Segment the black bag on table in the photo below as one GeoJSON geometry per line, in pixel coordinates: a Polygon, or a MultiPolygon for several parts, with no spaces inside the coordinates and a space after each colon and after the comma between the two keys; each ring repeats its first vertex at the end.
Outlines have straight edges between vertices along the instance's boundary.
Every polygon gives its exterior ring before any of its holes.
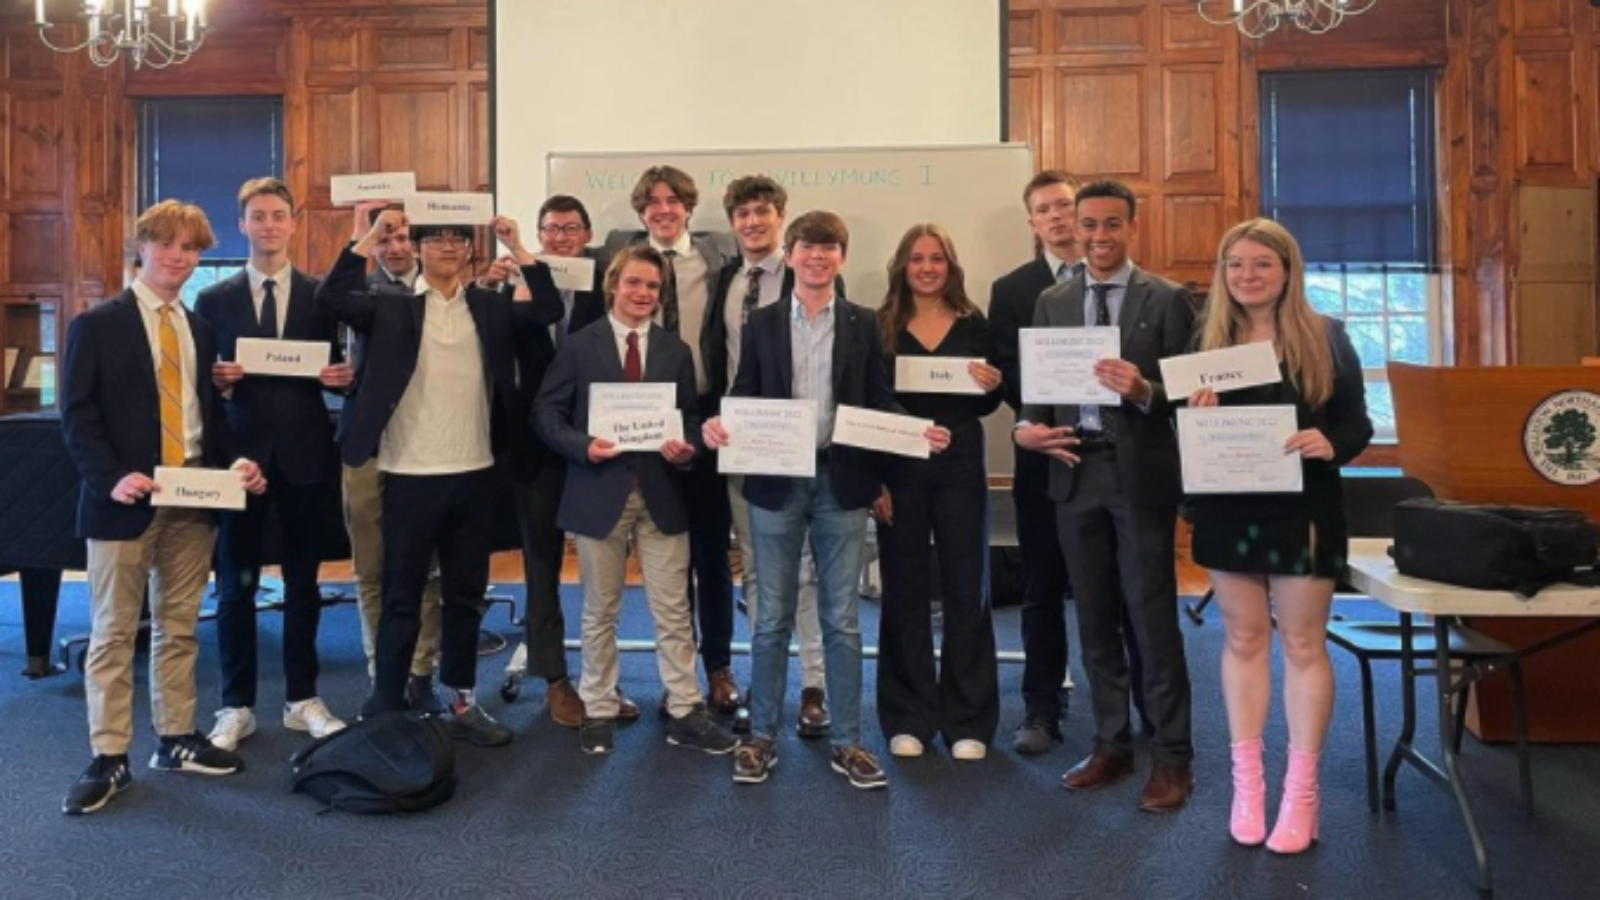
{"type": "Polygon", "coordinates": [[[290,759],[294,791],[306,793],[333,809],[360,814],[381,814],[422,811],[441,804],[452,797],[457,784],[454,746],[443,724],[436,718],[412,713],[388,712],[351,723],[347,728],[309,744],[290,759]]]}
{"type": "Polygon", "coordinates": [[[1409,499],[1397,504],[1394,511],[1394,541],[1390,553],[1400,574],[1477,589],[1512,591],[1527,597],[1556,582],[1579,580],[1575,571],[1594,567],[1600,554],[1599,532],[1579,511],[1560,507],[1530,507],[1452,502],[1432,499],[1409,499]]]}

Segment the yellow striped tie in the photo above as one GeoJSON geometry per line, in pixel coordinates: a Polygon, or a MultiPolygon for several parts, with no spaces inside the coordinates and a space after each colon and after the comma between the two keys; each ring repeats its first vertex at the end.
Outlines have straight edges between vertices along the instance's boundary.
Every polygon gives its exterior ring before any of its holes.
{"type": "Polygon", "coordinates": [[[159,332],[161,356],[158,372],[158,382],[160,394],[160,416],[162,436],[162,464],[166,466],[183,466],[185,459],[181,355],[179,338],[173,319],[174,313],[171,302],[161,306],[159,332]]]}

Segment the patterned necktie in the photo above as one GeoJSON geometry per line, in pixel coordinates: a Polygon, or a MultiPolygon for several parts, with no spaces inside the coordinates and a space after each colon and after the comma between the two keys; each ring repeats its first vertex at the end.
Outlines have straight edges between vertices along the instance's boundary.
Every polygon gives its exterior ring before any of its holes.
{"type": "Polygon", "coordinates": [[[160,399],[159,405],[161,429],[161,460],[163,466],[183,466],[185,459],[185,448],[182,395],[182,375],[180,341],[174,321],[173,305],[168,303],[161,306],[159,327],[160,361],[157,374],[160,399]]]}
{"type": "Polygon", "coordinates": [[[262,303],[259,323],[261,332],[268,338],[275,338],[279,337],[278,324],[277,303],[275,293],[276,282],[270,278],[263,282],[264,299],[262,303]]]}
{"type": "Polygon", "coordinates": [[[1089,286],[1094,294],[1094,325],[1100,327],[1110,326],[1112,324],[1109,310],[1108,297],[1114,285],[1105,283],[1099,283],[1089,286]]]}
{"type": "Polygon", "coordinates": [[[747,289],[742,304],[742,311],[741,324],[747,324],[750,315],[759,305],[761,280],[764,270],[758,266],[747,270],[747,289]]]}
{"type": "Polygon", "coordinates": [[[661,290],[661,324],[669,333],[678,334],[680,318],[675,272],[673,261],[678,255],[676,251],[670,249],[663,252],[667,265],[663,275],[663,282],[661,290]]]}
{"type": "Polygon", "coordinates": [[[638,333],[630,330],[626,339],[626,353],[624,363],[624,377],[627,382],[640,382],[642,378],[642,366],[638,343],[638,333]]]}

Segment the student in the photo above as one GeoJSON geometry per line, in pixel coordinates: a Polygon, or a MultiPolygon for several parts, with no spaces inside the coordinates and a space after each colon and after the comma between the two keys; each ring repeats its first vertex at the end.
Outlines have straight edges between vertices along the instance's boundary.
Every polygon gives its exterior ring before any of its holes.
{"type": "Polygon", "coordinates": [[[1182,635],[1177,620],[1174,532],[1181,480],[1168,399],[1160,380],[1159,359],[1182,352],[1188,345],[1193,316],[1187,290],[1133,266],[1127,250],[1137,232],[1136,199],[1126,184],[1106,180],[1082,187],[1075,196],[1077,241],[1085,254],[1085,275],[1047,290],[1038,300],[1033,327],[1117,326],[1122,332],[1120,358],[1100,361],[1094,369],[1100,383],[1121,398],[1117,405],[1026,405],[1014,436],[1019,446],[1051,456],[1049,495],[1055,501],[1063,555],[1073,580],[1084,664],[1089,680],[1096,730],[1093,752],[1062,777],[1067,790],[1092,790],[1109,785],[1133,773],[1129,670],[1122,637],[1124,609],[1142,653],[1146,704],[1154,724],[1151,773],[1139,800],[1139,809],[1162,813],[1182,808],[1193,789],[1189,683],[1182,635]]]}
{"type": "MultiPolygon", "coordinates": [[[[151,506],[150,496],[162,488],[152,479],[156,466],[225,468],[233,459],[232,438],[205,362],[215,358],[215,340],[208,323],[185,312],[179,293],[215,237],[200,208],[168,200],[147,209],[134,225],[141,268],[133,284],[110,302],[86,310],[70,323],[63,365],[62,421],[66,447],[83,481],[78,502],[77,533],[87,540],[92,629],[85,661],[85,684],[93,761],[67,793],[62,812],[73,816],[94,813],[133,783],[128,754],[132,739],[135,645],[148,589],[151,620],[150,673],[152,720],[161,742],[149,761],[152,769],[222,775],[241,771],[244,762],[194,729],[196,628],[215,543],[216,525],[210,510],[151,506]]],[[[231,464],[248,493],[261,494],[268,486],[256,463],[241,459],[231,464]]]]}
{"type": "MultiPolygon", "coordinates": [[[[752,738],[736,751],[733,778],[738,783],[763,783],[777,763],[776,731],[786,688],[789,647],[795,616],[801,548],[809,533],[816,559],[829,701],[833,705],[831,766],[858,789],[886,787],[887,779],[874,756],[861,745],[860,710],[862,659],[856,592],[869,507],[881,488],[873,455],[857,448],[831,445],[832,425],[840,404],[898,412],[872,313],[835,295],[835,281],[848,249],[848,229],[836,214],[816,210],[791,222],[785,235],[786,263],[794,272],[794,290],[781,302],[754,312],[747,323],[740,366],[729,396],[806,400],[817,410],[817,471],[812,478],[749,476],[744,480],[762,595],[752,654],[752,738]]],[[[702,427],[707,446],[723,447],[731,441],[718,416],[702,427]]],[[[948,430],[934,425],[926,433],[931,449],[941,452],[951,440],[948,430]]]]}
{"type": "Polygon", "coordinates": [[[512,732],[487,714],[476,701],[477,640],[492,544],[493,498],[501,486],[496,457],[509,447],[511,419],[519,414],[513,343],[558,319],[559,311],[511,301],[506,295],[466,284],[473,244],[470,229],[454,226],[417,226],[411,237],[420,248],[421,275],[411,295],[396,287],[367,288],[365,275],[368,259],[379,241],[408,226],[402,212],[385,210],[362,240],[344,251],[318,291],[317,302],[367,339],[362,394],[341,450],[345,462],[355,466],[376,455],[383,476],[384,594],[378,633],[374,685],[362,714],[404,709],[409,670],[417,641],[419,609],[431,559],[438,554],[445,607],[442,614],[440,678],[451,694],[445,723],[454,737],[487,747],[510,743],[512,732]]]}
{"type": "Polygon", "coordinates": [[[668,702],[668,742],[720,755],[732,751],[737,741],[721,729],[706,711],[694,672],[693,630],[687,593],[689,556],[688,517],[682,469],[692,462],[697,447],[681,439],[666,440],[657,452],[626,452],[611,441],[591,435],[591,388],[597,384],[662,383],[675,385],[676,413],[682,416],[685,436],[692,436],[699,425],[692,359],[683,341],[652,321],[667,268],[666,260],[652,248],[634,246],[621,251],[608,268],[604,287],[611,306],[608,319],[569,338],[547,373],[535,407],[538,435],[569,462],[559,518],[560,527],[575,532],[584,594],[583,633],[583,675],[579,691],[586,713],[580,729],[580,749],[593,755],[612,752],[617,714],[618,654],[616,632],[630,543],[637,547],[650,611],[655,623],[658,666],[668,702]]]}
{"type": "Polygon", "coordinates": [[[222,666],[222,705],[208,739],[222,749],[233,750],[256,729],[257,669],[256,599],[269,514],[276,507],[281,534],[283,595],[282,650],[285,687],[284,726],[320,738],[344,728],[317,693],[319,666],[316,643],[322,605],[317,579],[321,558],[323,513],[333,503],[337,453],[323,389],[341,391],[353,381],[353,369],[343,361],[336,322],[314,306],[316,280],[294,269],[288,258],[288,244],[295,231],[296,204],[286,185],[275,177],[248,180],[239,190],[240,230],[250,244],[250,259],[243,271],[199,292],[194,313],[213,327],[219,359],[210,366],[214,386],[225,397],[225,408],[239,448],[262,466],[271,488],[240,512],[224,514],[219,538],[216,630],[222,666]],[[236,345],[241,338],[327,343],[331,362],[316,380],[252,374],[237,361],[236,345]]]}

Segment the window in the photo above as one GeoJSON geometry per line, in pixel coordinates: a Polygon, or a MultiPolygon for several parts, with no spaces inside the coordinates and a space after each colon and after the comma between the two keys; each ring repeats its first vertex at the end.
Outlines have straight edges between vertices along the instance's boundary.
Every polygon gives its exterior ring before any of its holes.
{"type": "Polygon", "coordinates": [[[1441,277],[1437,265],[1434,73],[1420,69],[1361,72],[1269,74],[1261,77],[1261,189],[1263,214],[1284,224],[1296,236],[1307,259],[1307,294],[1316,310],[1343,320],[1363,364],[1370,410],[1379,439],[1394,439],[1394,412],[1385,366],[1387,362],[1440,363],[1446,358],[1441,277]]]}
{"type": "Polygon", "coordinates": [[[164,98],[143,101],[138,108],[139,148],[139,206],[141,210],[161,200],[174,199],[197,204],[208,214],[218,244],[202,256],[200,265],[183,290],[184,303],[191,305],[200,290],[241,270],[249,258],[248,244],[235,225],[238,219],[236,196],[240,184],[253,177],[282,176],[282,101],[277,98],[164,98]]]}

